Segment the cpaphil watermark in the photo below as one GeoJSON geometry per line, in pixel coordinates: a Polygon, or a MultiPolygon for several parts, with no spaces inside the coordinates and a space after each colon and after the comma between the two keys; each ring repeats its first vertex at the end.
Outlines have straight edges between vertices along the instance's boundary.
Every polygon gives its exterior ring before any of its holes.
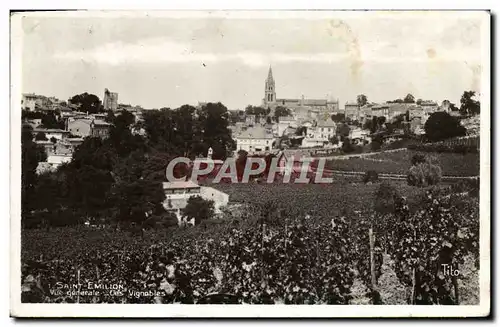
{"type": "Polygon", "coordinates": [[[166,176],[168,181],[175,182],[183,182],[189,180],[196,181],[201,177],[216,173],[213,183],[219,183],[223,180],[229,180],[233,183],[248,183],[252,178],[266,176],[267,183],[274,183],[277,176],[282,176],[282,183],[290,183],[294,175],[293,183],[300,184],[307,184],[313,181],[315,184],[323,184],[332,183],[333,179],[324,175],[329,172],[325,167],[327,158],[310,158],[306,157],[294,158],[285,162],[278,157],[273,157],[269,163],[265,158],[253,157],[247,158],[243,171],[239,171],[237,165],[237,160],[233,158],[226,159],[217,169],[213,159],[194,160],[184,157],[178,157],[170,161],[166,169],[166,176]],[[175,177],[174,171],[177,164],[184,164],[192,168],[191,172],[191,176],[175,177]]]}

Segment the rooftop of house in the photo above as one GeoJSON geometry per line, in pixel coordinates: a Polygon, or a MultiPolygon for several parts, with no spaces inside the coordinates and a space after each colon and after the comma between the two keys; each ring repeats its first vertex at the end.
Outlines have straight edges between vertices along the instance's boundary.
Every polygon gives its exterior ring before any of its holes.
{"type": "Polygon", "coordinates": [[[110,126],[111,124],[103,120],[98,119],[94,119],[93,122],[94,125],[106,126],[110,126]]]}
{"type": "Polygon", "coordinates": [[[33,132],[38,133],[38,132],[51,133],[69,133],[69,131],[67,131],[60,129],[53,129],[39,128],[35,128],[33,131],[33,132]]]}
{"type": "Polygon", "coordinates": [[[282,122],[286,122],[295,121],[295,118],[292,116],[281,116],[283,117],[279,117],[279,121],[280,123],[282,122]]]}
{"type": "Polygon", "coordinates": [[[260,126],[254,126],[256,127],[248,128],[249,129],[243,131],[238,135],[235,137],[242,139],[271,139],[273,138],[272,134],[267,131],[264,127],[260,126]]]}
{"type": "Polygon", "coordinates": [[[323,99],[315,99],[301,98],[297,99],[287,98],[279,98],[281,99],[276,99],[276,102],[284,102],[282,101],[289,102],[301,102],[305,105],[319,105],[334,104],[338,103],[338,101],[337,100],[323,99]]]}
{"type": "Polygon", "coordinates": [[[328,120],[318,120],[317,123],[317,127],[336,127],[336,123],[331,119],[326,119],[328,120]]]}
{"type": "Polygon", "coordinates": [[[35,140],[35,143],[39,145],[51,145],[49,146],[55,145],[49,140],[35,140]]]}
{"type": "Polygon", "coordinates": [[[197,184],[190,180],[188,180],[186,181],[164,182],[163,183],[163,189],[165,190],[170,189],[168,190],[175,189],[185,189],[200,188],[200,185],[197,184]]]}
{"type": "Polygon", "coordinates": [[[207,163],[210,162],[214,164],[214,165],[218,165],[223,164],[223,161],[219,159],[200,158],[197,158],[193,161],[196,162],[204,163],[207,162],[207,163]]]}

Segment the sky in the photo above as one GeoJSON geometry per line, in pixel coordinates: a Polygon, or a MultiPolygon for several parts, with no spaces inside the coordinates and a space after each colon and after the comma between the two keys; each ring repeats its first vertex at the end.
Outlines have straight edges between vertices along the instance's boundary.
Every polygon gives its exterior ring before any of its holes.
{"type": "Polygon", "coordinates": [[[355,101],[358,94],[365,94],[369,101],[377,102],[402,98],[410,92],[417,98],[440,101],[447,99],[458,104],[465,89],[480,92],[482,50],[481,29],[485,17],[480,15],[468,16],[454,12],[440,13],[362,13],[352,14],[336,12],[312,16],[297,11],[287,16],[284,12],[250,13],[229,13],[186,15],[139,13],[118,14],[82,13],[67,14],[24,14],[21,20],[22,36],[22,92],[54,96],[64,100],[83,92],[94,93],[102,99],[105,87],[119,94],[118,103],[140,105],[146,108],[178,107],[184,104],[195,105],[199,102],[221,102],[231,109],[243,109],[248,105],[259,105],[264,97],[264,83],[271,65],[278,98],[319,98],[338,99],[342,107],[345,102],[355,101]]]}

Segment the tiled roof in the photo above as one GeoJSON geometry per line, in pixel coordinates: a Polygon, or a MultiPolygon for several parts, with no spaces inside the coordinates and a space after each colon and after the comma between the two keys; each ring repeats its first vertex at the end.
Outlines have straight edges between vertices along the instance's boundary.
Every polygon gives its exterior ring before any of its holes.
{"type": "Polygon", "coordinates": [[[243,131],[238,135],[235,137],[242,139],[240,138],[257,139],[271,139],[273,138],[272,134],[268,133],[265,128],[264,128],[260,126],[256,126],[254,127],[246,129],[248,130],[243,131]]]}
{"type": "Polygon", "coordinates": [[[112,125],[102,120],[96,119],[92,122],[96,125],[101,125],[105,126],[112,125]]]}
{"type": "Polygon", "coordinates": [[[54,133],[69,133],[69,131],[67,131],[60,129],[50,129],[40,128],[36,128],[32,131],[37,132],[54,133]]]}
{"type": "Polygon", "coordinates": [[[200,186],[192,181],[190,180],[186,180],[188,181],[170,182],[163,182],[163,188],[164,190],[169,189],[179,189],[196,188],[200,188],[200,186]]]}
{"type": "Polygon", "coordinates": [[[328,120],[319,120],[317,123],[317,127],[336,127],[336,123],[332,120],[330,119],[326,119],[328,120]]]}

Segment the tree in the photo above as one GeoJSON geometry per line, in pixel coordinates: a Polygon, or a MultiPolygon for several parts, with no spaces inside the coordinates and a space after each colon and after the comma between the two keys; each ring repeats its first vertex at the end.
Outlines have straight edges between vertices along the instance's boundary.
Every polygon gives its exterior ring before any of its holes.
{"type": "Polygon", "coordinates": [[[411,166],[407,175],[407,181],[409,186],[425,187],[431,185],[435,185],[439,183],[441,179],[441,169],[438,165],[434,164],[429,160],[424,161],[411,166]]]}
{"type": "Polygon", "coordinates": [[[359,106],[363,106],[367,104],[368,102],[367,96],[363,94],[361,94],[357,96],[357,103],[359,106]]]}
{"type": "Polygon", "coordinates": [[[444,140],[444,139],[466,135],[466,129],[461,125],[459,120],[455,117],[451,116],[445,112],[435,112],[430,115],[424,126],[424,128],[426,135],[429,140],[434,142],[444,140]]]}
{"type": "Polygon", "coordinates": [[[115,164],[118,160],[117,154],[109,142],[104,141],[97,137],[87,137],[81,145],[77,147],[73,154],[71,162],[59,169],[61,174],[63,174],[67,184],[68,189],[67,196],[72,208],[84,215],[95,218],[105,215],[110,206],[108,195],[114,181],[112,172],[115,164]]]}
{"type": "Polygon", "coordinates": [[[58,119],[55,114],[56,113],[50,112],[46,112],[48,113],[42,113],[41,120],[41,124],[43,128],[52,129],[64,129],[65,127],[64,121],[62,119],[58,119]]]}
{"type": "Polygon", "coordinates": [[[472,98],[476,95],[474,91],[465,91],[462,96],[461,99],[460,113],[465,116],[466,115],[476,115],[480,113],[480,102],[472,98]]]}
{"type": "Polygon", "coordinates": [[[79,111],[86,112],[93,114],[103,111],[100,99],[96,95],[85,92],[81,94],[74,96],[67,101],[73,104],[79,106],[79,111]]]}
{"type": "Polygon", "coordinates": [[[337,127],[336,131],[336,135],[339,136],[342,141],[350,135],[350,128],[346,123],[342,123],[341,125],[337,127]]]}
{"type": "Polygon", "coordinates": [[[402,99],[395,99],[397,100],[387,101],[387,103],[404,103],[404,100],[402,99]]]}
{"type": "Polygon", "coordinates": [[[188,221],[194,218],[196,226],[202,222],[202,221],[210,219],[214,216],[214,202],[210,200],[206,200],[199,196],[193,196],[188,199],[186,207],[182,210],[182,214],[185,220],[188,221]]]}
{"type": "Polygon", "coordinates": [[[115,119],[115,115],[113,111],[112,110],[108,110],[107,113],[106,118],[105,116],[105,121],[109,123],[113,123],[115,119]]]}
{"type": "Polygon", "coordinates": [[[161,180],[150,179],[153,175],[146,173],[146,163],[147,159],[142,151],[134,151],[124,160],[119,162],[113,170],[113,174],[115,182],[110,192],[110,201],[117,212],[118,219],[123,222],[133,222],[140,225],[153,215],[160,215],[164,214],[164,209],[162,205],[165,197],[161,180]]]}
{"type": "Polygon", "coordinates": [[[343,140],[342,146],[341,149],[343,153],[350,153],[354,151],[354,147],[352,146],[351,141],[348,137],[345,137],[343,140]]]}
{"type": "Polygon", "coordinates": [[[413,155],[411,159],[411,164],[414,165],[418,165],[418,164],[426,162],[427,160],[426,156],[422,154],[418,153],[414,155],[413,155]]]}
{"type": "Polygon", "coordinates": [[[375,194],[375,199],[374,208],[377,213],[382,214],[389,214],[394,213],[395,209],[395,202],[398,197],[399,199],[399,193],[397,189],[391,184],[387,182],[382,182],[378,188],[375,194]]]}
{"type": "Polygon", "coordinates": [[[338,123],[339,122],[344,122],[345,120],[345,114],[341,113],[336,113],[338,114],[333,114],[331,117],[331,118],[333,121],[338,123]]]}
{"type": "Polygon", "coordinates": [[[241,110],[228,110],[230,123],[232,125],[234,125],[239,122],[243,122],[244,120],[244,114],[245,112],[241,110]]]}
{"type": "Polygon", "coordinates": [[[384,140],[380,134],[377,134],[373,139],[371,145],[371,149],[374,151],[379,151],[382,145],[384,140]]]}
{"type": "Polygon", "coordinates": [[[301,126],[295,130],[295,135],[297,136],[301,136],[307,134],[307,127],[305,126],[301,126]]]}
{"type": "Polygon", "coordinates": [[[274,116],[277,122],[278,120],[279,122],[279,118],[282,117],[290,116],[292,115],[291,110],[285,107],[281,106],[277,106],[275,109],[274,116]]]}
{"type": "Polygon", "coordinates": [[[245,108],[245,114],[250,115],[261,116],[265,116],[267,115],[269,111],[265,108],[259,106],[255,106],[249,105],[245,108]]]}
{"type": "Polygon", "coordinates": [[[46,141],[48,140],[45,133],[43,132],[38,132],[35,137],[35,140],[38,141],[46,141]]]}
{"type": "Polygon", "coordinates": [[[363,177],[363,183],[367,184],[368,183],[373,183],[378,181],[379,179],[378,173],[377,172],[373,170],[368,170],[370,171],[365,172],[365,174],[363,177]]]}
{"type": "Polygon", "coordinates": [[[369,130],[372,134],[373,126],[373,120],[366,120],[363,124],[362,129],[367,130],[369,130]]]}
{"type": "Polygon", "coordinates": [[[421,105],[423,101],[423,100],[419,98],[420,99],[417,99],[416,103],[417,105],[421,105]]]}
{"type": "Polygon", "coordinates": [[[415,103],[415,99],[413,95],[411,94],[407,94],[403,101],[405,103],[415,103]]]}
{"type": "Polygon", "coordinates": [[[339,138],[336,136],[332,136],[329,140],[329,141],[332,145],[336,145],[339,144],[339,138]]]}
{"type": "Polygon", "coordinates": [[[213,159],[224,159],[236,148],[235,143],[231,135],[231,130],[229,129],[228,110],[221,102],[218,103],[209,103],[198,110],[198,119],[200,127],[203,132],[201,146],[202,151],[206,154],[210,146],[213,150],[213,159]]]}
{"type": "Polygon", "coordinates": [[[21,144],[21,155],[22,159],[21,166],[21,207],[23,219],[27,217],[29,212],[34,209],[35,191],[37,180],[36,170],[39,163],[40,162],[46,161],[47,157],[43,147],[33,142],[32,128],[28,125],[22,125],[21,144]]]}

